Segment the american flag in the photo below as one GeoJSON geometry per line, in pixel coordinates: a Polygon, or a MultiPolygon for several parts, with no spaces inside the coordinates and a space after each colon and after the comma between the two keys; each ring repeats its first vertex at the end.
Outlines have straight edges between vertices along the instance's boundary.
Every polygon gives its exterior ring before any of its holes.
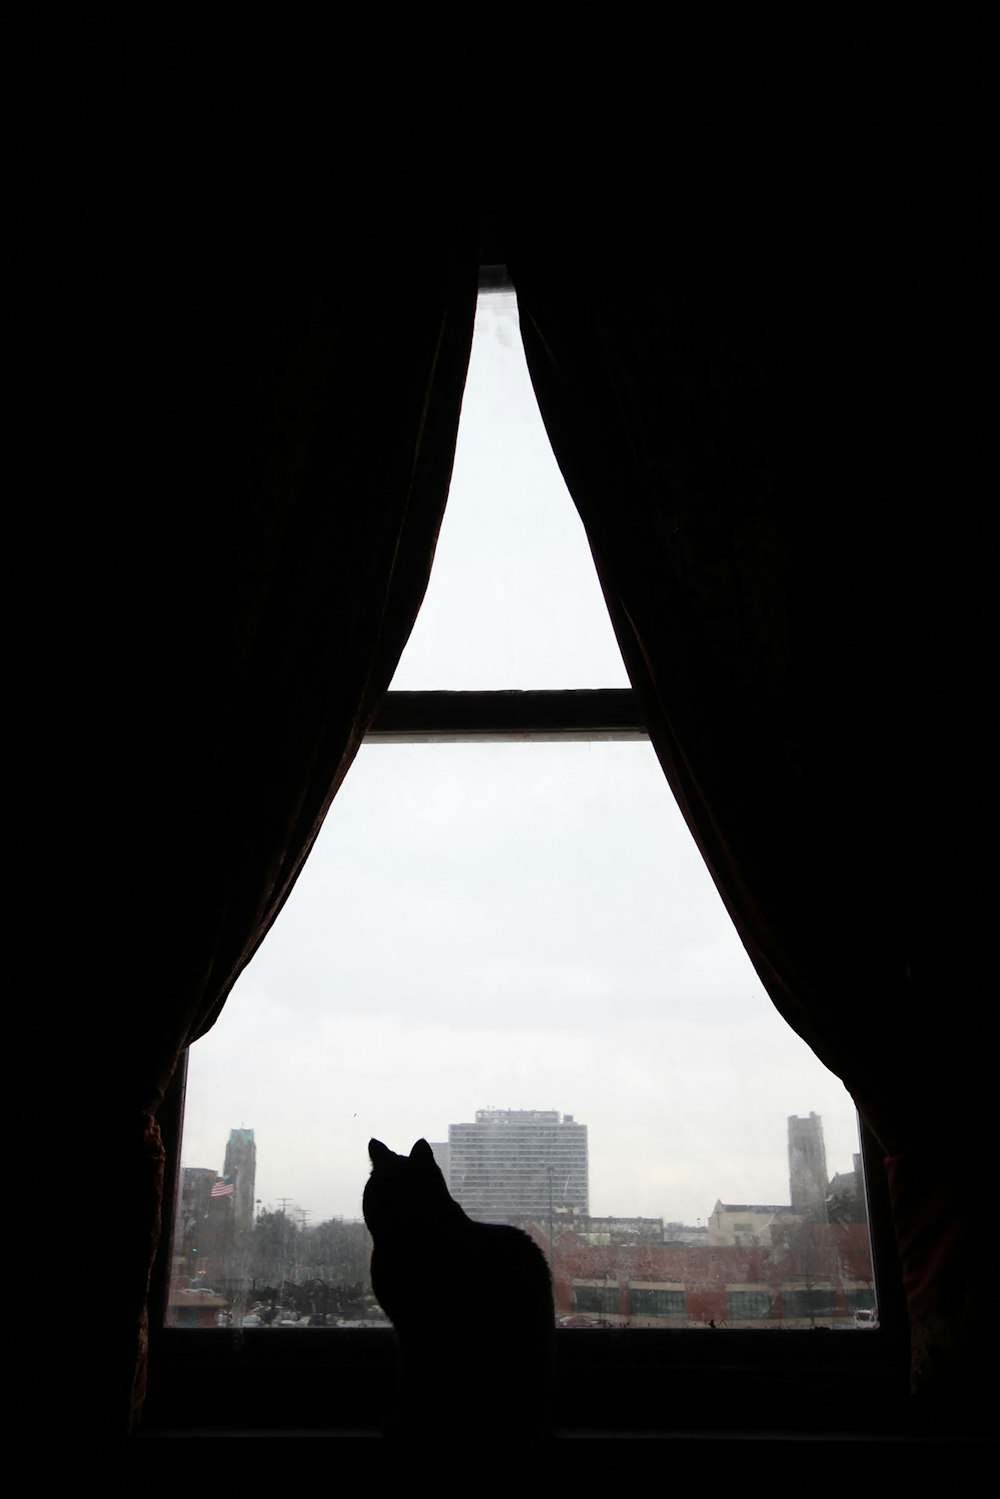
{"type": "Polygon", "coordinates": [[[233,1180],[230,1178],[219,1178],[213,1185],[211,1189],[210,1196],[213,1198],[225,1197],[233,1195],[235,1189],[233,1180]]]}

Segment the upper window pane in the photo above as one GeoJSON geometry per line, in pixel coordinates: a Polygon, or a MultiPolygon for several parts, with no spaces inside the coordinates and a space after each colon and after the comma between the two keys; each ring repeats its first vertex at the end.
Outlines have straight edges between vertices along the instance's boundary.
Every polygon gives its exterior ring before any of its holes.
{"type": "Polygon", "coordinates": [[[391,686],[397,690],[469,690],[625,687],[629,685],[583,528],[552,452],[533,393],[520,336],[516,300],[512,292],[488,292],[480,296],[450,492],[427,595],[391,686]]]}

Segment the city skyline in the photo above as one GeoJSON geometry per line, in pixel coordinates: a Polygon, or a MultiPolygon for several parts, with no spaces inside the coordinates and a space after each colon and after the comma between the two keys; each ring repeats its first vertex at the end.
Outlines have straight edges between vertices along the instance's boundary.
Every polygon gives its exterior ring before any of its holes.
{"type": "MultiPolygon", "coordinates": [[[[717,1202],[706,1227],[695,1227],[646,1218],[609,1218],[563,1209],[537,1198],[528,1212],[512,1176],[531,1194],[532,1165],[562,1157],[570,1175],[577,1168],[576,1196],[583,1195],[585,1137],[557,1139],[560,1128],[586,1129],[554,1111],[478,1111],[464,1142],[450,1129],[463,1180],[473,1167],[473,1198],[482,1207],[493,1188],[497,1210],[480,1215],[488,1221],[514,1223],[535,1240],[549,1262],[557,1323],[562,1326],[870,1328],[878,1326],[878,1308],[859,1156],[850,1175],[827,1179],[822,1121],[818,1115],[788,1117],[788,1203],[755,1204],[717,1202]]],[[[385,1314],[373,1297],[369,1276],[370,1237],[363,1221],[312,1223],[279,1210],[248,1221],[239,1204],[253,1197],[256,1147],[251,1130],[231,1130],[224,1187],[211,1169],[187,1168],[182,1172],[167,1315],[170,1326],[321,1327],[385,1325],[385,1314]]],[[[496,1280],[487,1274],[465,1282],[462,1309],[487,1308],[499,1290],[496,1280]]],[[[426,1265],[425,1220],[413,1203],[412,1237],[407,1240],[417,1263],[426,1265]]],[[[454,1313],[446,1266],[429,1293],[440,1297],[441,1315],[454,1313]]]]}
{"type": "MultiPolygon", "coordinates": [[[[616,1212],[607,1214],[591,1206],[589,1198],[577,1217],[661,1220],[666,1225],[682,1225],[686,1228],[705,1227],[720,1202],[726,1207],[738,1203],[746,1207],[782,1206],[794,1210],[806,1210],[820,1205],[818,1198],[800,1191],[804,1173],[816,1182],[816,1162],[822,1161],[823,1180],[828,1188],[837,1178],[853,1175],[857,1151],[848,1163],[839,1163],[835,1169],[827,1168],[824,1127],[822,1117],[811,1110],[807,1117],[787,1116],[785,1139],[785,1192],[766,1197],[750,1197],[745,1194],[725,1197],[715,1193],[703,1214],[687,1219],[663,1213],[616,1212]],[[809,1158],[804,1164],[800,1146],[805,1135],[815,1142],[809,1158]]],[[[259,1194],[256,1180],[257,1160],[257,1140],[254,1130],[242,1125],[230,1129],[222,1169],[209,1164],[184,1163],[178,1188],[178,1204],[185,1172],[189,1177],[213,1171],[220,1181],[239,1180],[232,1168],[233,1137],[240,1137],[245,1147],[249,1141],[248,1159],[252,1159],[255,1179],[252,1187],[255,1211],[284,1212],[312,1228],[326,1221],[363,1221],[360,1210],[355,1214],[343,1213],[317,1214],[307,1205],[285,1194],[267,1202],[259,1194]]],[[[453,1196],[461,1200],[450,1175],[447,1162],[441,1159],[441,1148],[449,1149],[456,1127],[454,1123],[448,1126],[448,1141],[430,1141],[453,1196]]],[[[542,1114],[577,1123],[586,1131],[586,1125],[571,1115],[559,1115],[558,1111],[519,1110],[515,1111],[477,1110],[476,1114],[542,1114]]],[[[540,1221],[547,1217],[547,1202],[536,1211],[540,1221]]],[[[470,1121],[458,1121],[460,1127],[471,1128],[470,1121]]]]}

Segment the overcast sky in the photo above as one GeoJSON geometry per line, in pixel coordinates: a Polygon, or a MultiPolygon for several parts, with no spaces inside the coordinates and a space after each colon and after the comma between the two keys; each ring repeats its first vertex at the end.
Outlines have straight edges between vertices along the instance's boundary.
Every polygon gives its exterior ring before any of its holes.
{"type": "MultiPolygon", "coordinates": [[[[292,896],[211,1033],[191,1049],[183,1164],[221,1169],[230,1128],[253,1128],[257,1147],[256,1195],[265,1206],[293,1205],[313,1224],[333,1216],[359,1217],[371,1135],[402,1152],[419,1137],[445,1142],[449,1123],[473,1120],[478,1108],[556,1109],[589,1126],[591,1212],[705,1223],[716,1202],[788,1202],[787,1116],[815,1111],[823,1118],[829,1172],[850,1170],[858,1146],[855,1110],[845,1090],[780,1019],[763,990],[688,834],[648,742],[559,744],[364,746],[352,768],[292,896]]],[[[548,445],[525,369],[512,297],[481,305],[448,507],[428,595],[393,685],[398,688],[604,687],[628,685],[583,532],[548,445]]]]}

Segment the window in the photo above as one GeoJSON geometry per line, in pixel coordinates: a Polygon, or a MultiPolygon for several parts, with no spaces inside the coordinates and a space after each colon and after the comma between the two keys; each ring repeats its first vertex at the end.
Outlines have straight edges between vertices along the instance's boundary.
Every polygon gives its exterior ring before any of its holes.
{"type": "Polygon", "coordinates": [[[782,1296],[784,1315],[792,1319],[807,1319],[812,1325],[818,1320],[823,1321],[830,1316],[830,1296],[828,1290],[815,1288],[797,1289],[786,1289],[782,1296]]]}
{"type": "Polygon", "coordinates": [[[630,1309],[633,1320],[686,1316],[687,1308],[687,1297],[684,1289],[673,1289],[632,1286],[630,1290],[630,1309]]]}
{"type": "MultiPolygon", "coordinates": [[[[545,478],[504,483],[499,456],[469,478],[465,448],[523,401],[526,378],[510,296],[483,300],[451,497],[429,593],[381,717],[337,798],[312,858],[263,949],[240,981],[218,1026],[190,1052],[167,1327],[239,1331],[241,1351],[274,1334],[349,1333],[356,1356],[384,1321],[367,1284],[367,1238],[359,1215],[370,1134],[403,1151],[423,1134],[451,1168],[464,1132],[504,1127],[511,1135],[489,1181],[511,1186],[521,1218],[550,1254],[566,1337],[575,1334],[574,1312],[627,1323],[618,1283],[641,1278],[626,1304],[637,1323],[668,1319],[702,1337],[705,1327],[772,1316],[772,1285],[788,1266],[761,1253],[752,1266],[737,1233],[789,1213],[823,1248],[823,1309],[814,1298],[807,1320],[854,1328],[842,1257],[823,1212],[833,1174],[858,1205],[857,1257],[867,1242],[862,1154],[851,1099],[774,1012],[744,954],[641,730],[581,531],[534,410],[527,445],[545,478]],[[831,1178],[796,1179],[789,1165],[791,1120],[809,1123],[831,1178]],[[528,552],[541,558],[533,617],[524,558],[514,557],[506,595],[495,577],[496,556],[511,534],[530,537],[528,552]],[[590,593],[582,605],[559,592],[573,554],[590,593]],[[556,1148],[565,1132],[587,1139],[583,1175],[556,1148]],[[559,488],[563,529],[550,532],[542,492],[559,488]],[[484,538],[469,510],[473,500],[500,526],[484,538]],[[756,1289],[727,1293],[734,1277],[756,1289]]],[[[567,1377],[567,1401],[582,1414],[588,1402],[567,1377]]],[[[459,1199],[472,1169],[451,1185],[459,1199]]]]}
{"type": "Polygon", "coordinates": [[[617,1318],[620,1308],[620,1294],[618,1285],[574,1283],[572,1290],[574,1310],[580,1313],[591,1313],[603,1318],[609,1316],[617,1318]]]}
{"type": "Polygon", "coordinates": [[[768,1292],[760,1289],[752,1290],[729,1290],[726,1294],[726,1304],[727,1320],[731,1323],[769,1318],[772,1314],[772,1302],[768,1292]]]}

